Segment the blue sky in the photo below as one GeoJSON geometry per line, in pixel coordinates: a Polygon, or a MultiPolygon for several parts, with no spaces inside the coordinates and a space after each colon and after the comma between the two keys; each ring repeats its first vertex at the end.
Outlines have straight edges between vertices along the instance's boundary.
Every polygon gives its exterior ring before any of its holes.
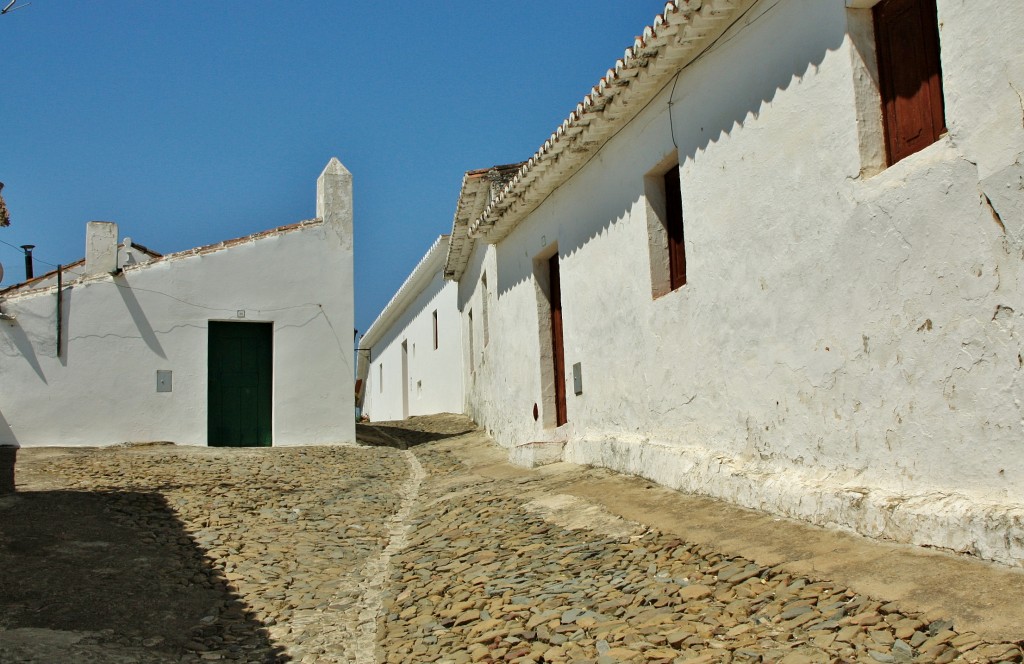
{"type": "MultiPolygon", "coordinates": [[[[35,244],[38,260],[63,264],[83,257],[85,221],[118,221],[120,233],[163,254],[245,235],[315,216],[315,180],[330,157],[337,156],[354,173],[356,326],[363,333],[437,236],[449,232],[463,172],[529,158],[665,4],[632,0],[484,2],[218,1],[195,2],[31,0],[31,5],[0,17],[0,178],[13,225],[0,231],[0,257],[7,285],[23,279],[23,254],[9,245],[35,244]]],[[[36,274],[52,268],[37,262],[36,274]]]]}

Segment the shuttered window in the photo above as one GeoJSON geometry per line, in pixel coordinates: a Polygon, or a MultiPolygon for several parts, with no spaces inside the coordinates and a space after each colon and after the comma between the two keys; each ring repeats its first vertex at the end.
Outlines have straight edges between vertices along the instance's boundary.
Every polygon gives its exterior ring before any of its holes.
{"type": "Polygon", "coordinates": [[[931,145],[946,131],[939,51],[939,38],[935,0],[883,0],[873,8],[888,165],[892,164],[931,145]]]}
{"type": "Polygon", "coordinates": [[[676,164],[664,174],[665,204],[665,226],[669,257],[670,290],[675,290],[686,284],[686,263],[683,226],[683,214],[679,168],[676,164]]]}

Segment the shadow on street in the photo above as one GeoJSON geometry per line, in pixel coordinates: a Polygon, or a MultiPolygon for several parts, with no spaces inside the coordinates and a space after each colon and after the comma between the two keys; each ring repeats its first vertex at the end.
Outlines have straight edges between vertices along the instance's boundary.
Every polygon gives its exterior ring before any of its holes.
{"type": "Polygon", "coordinates": [[[83,653],[102,651],[136,657],[141,661],[173,661],[215,653],[247,661],[289,662],[271,642],[262,625],[254,621],[219,571],[209,564],[161,494],[144,492],[29,491],[0,497],[0,596],[4,599],[0,622],[0,661],[46,661],[47,637],[66,661],[75,661],[75,648],[83,653]],[[32,634],[31,651],[18,652],[17,634],[32,634]]]}
{"type": "Polygon", "coordinates": [[[427,417],[411,417],[404,420],[366,423],[356,423],[356,441],[363,445],[392,447],[403,450],[435,441],[464,435],[477,429],[476,425],[468,418],[463,415],[459,415],[444,413],[427,417]]]}

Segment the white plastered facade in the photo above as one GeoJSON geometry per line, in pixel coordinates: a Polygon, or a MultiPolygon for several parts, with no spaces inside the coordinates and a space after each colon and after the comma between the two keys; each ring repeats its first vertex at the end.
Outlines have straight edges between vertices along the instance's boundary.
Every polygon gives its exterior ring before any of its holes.
{"type": "Polygon", "coordinates": [[[542,441],[564,441],[563,459],[640,475],[671,487],[874,537],[962,551],[1013,565],[1024,564],[1024,390],[1021,332],[1024,303],[1024,4],[1011,0],[937,0],[947,134],[928,148],[886,168],[870,11],[835,0],[763,0],[745,3],[704,3],[734,8],[727,33],[675,78],[672,71],[638,113],[618,125],[549,195],[500,233],[483,226],[468,265],[458,276],[465,350],[466,411],[509,449],[542,441]],[[657,279],[658,244],[645,177],[679,161],[689,283],[660,295],[657,279]],[[560,256],[568,424],[554,427],[544,263],[555,251],[560,256]],[[488,344],[482,347],[483,274],[488,278],[488,344]],[[575,395],[572,366],[581,367],[582,392],[575,395]]]}
{"type": "Polygon", "coordinates": [[[241,239],[126,266],[115,274],[101,272],[64,282],[61,313],[61,350],[57,353],[57,287],[46,286],[5,298],[0,309],[14,320],[0,320],[0,445],[104,445],[128,442],[170,441],[178,444],[207,445],[209,321],[232,321],[241,324],[268,323],[273,327],[272,445],[330,444],[355,441],[351,385],[353,328],[352,175],[334,158],[318,180],[316,219],[241,239]],[[170,392],[157,391],[157,371],[171,371],[170,392]]]}
{"type": "Polygon", "coordinates": [[[360,340],[357,375],[362,380],[361,413],[372,421],[398,420],[411,416],[462,411],[464,401],[462,367],[462,338],[457,298],[458,284],[444,280],[442,271],[449,236],[440,236],[389,304],[360,340]]]}

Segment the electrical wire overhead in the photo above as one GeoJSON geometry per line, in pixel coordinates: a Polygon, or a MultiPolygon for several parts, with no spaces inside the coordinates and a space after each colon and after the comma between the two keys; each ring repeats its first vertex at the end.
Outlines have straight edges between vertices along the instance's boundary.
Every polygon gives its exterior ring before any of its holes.
{"type": "Polygon", "coordinates": [[[17,5],[18,0],[10,0],[10,2],[0,10],[0,15],[3,15],[15,10],[24,8],[30,5],[32,3],[30,2],[19,5],[17,5]]]}

